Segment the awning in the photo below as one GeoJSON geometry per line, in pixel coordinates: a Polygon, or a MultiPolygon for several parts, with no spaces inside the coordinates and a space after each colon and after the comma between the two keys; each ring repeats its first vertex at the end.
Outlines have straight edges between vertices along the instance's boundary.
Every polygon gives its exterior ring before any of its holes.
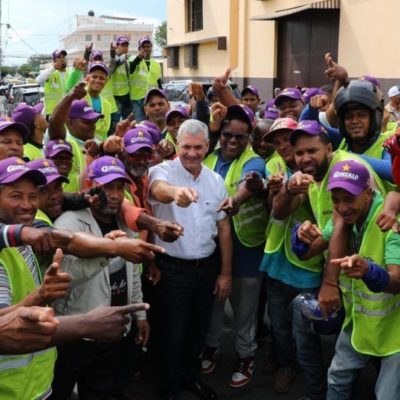
{"type": "Polygon", "coordinates": [[[273,20],[304,11],[312,9],[340,9],[340,0],[323,0],[325,1],[320,1],[286,9],[276,11],[266,15],[251,17],[250,20],[273,20]]]}

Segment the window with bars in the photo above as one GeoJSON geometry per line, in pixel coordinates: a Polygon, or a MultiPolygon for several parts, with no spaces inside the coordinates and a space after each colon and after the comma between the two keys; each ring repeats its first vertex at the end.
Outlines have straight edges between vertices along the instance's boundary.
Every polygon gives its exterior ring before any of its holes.
{"type": "Polygon", "coordinates": [[[187,7],[188,25],[188,29],[187,29],[189,32],[201,30],[203,29],[203,1],[201,0],[187,0],[187,7]]]}

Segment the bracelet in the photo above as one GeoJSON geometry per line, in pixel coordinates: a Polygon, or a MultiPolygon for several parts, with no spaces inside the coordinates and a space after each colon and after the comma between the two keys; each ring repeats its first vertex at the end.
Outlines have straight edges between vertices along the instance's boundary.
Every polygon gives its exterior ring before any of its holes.
{"type": "Polygon", "coordinates": [[[288,194],[292,196],[296,196],[296,193],[294,193],[290,191],[288,186],[289,182],[289,179],[288,179],[285,184],[285,188],[288,194]]]}
{"type": "Polygon", "coordinates": [[[338,289],[339,289],[339,285],[329,281],[323,280],[322,283],[332,287],[334,287],[338,289]]]}

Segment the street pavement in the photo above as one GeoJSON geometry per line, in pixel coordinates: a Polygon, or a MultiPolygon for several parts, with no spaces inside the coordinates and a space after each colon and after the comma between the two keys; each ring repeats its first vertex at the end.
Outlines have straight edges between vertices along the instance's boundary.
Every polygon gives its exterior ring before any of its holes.
{"type": "MultiPolygon", "coordinates": [[[[234,338],[232,318],[232,311],[227,304],[226,312],[223,349],[215,370],[209,375],[202,377],[202,381],[210,385],[218,394],[220,400],[233,400],[237,399],[246,400],[295,400],[304,395],[303,388],[303,376],[299,371],[292,389],[288,394],[279,394],[273,391],[272,387],[273,375],[267,375],[263,370],[263,363],[268,354],[270,345],[268,338],[260,342],[256,357],[256,370],[252,380],[249,384],[242,388],[236,389],[230,387],[229,382],[232,371],[236,361],[236,355],[234,349],[234,338]]],[[[132,384],[131,392],[133,397],[132,400],[156,400],[160,398],[158,391],[155,369],[153,365],[149,362],[145,362],[143,378],[139,381],[132,384]]],[[[363,371],[357,383],[355,392],[351,400],[373,400],[373,389],[376,376],[375,369],[371,366],[363,371]]],[[[326,368],[328,368],[334,351],[334,344],[335,338],[331,336],[322,337],[326,368]]],[[[195,400],[198,398],[188,392],[182,391],[181,400],[195,400]]]]}

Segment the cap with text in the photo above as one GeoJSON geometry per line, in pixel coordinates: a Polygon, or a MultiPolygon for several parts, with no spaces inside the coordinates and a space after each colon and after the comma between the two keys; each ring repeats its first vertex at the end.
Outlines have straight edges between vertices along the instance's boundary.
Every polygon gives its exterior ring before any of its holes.
{"type": "Polygon", "coordinates": [[[87,176],[88,180],[95,182],[99,184],[106,184],[118,179],[122,179],[130,183],[132,182],[128,177],[123,163],[120,160],[110,156],[102,156],[93,161],[88,167],[88,171],[87,176]]]}
{"type": "Polygon", "coordinates": [[[59,173],[56,166],[52,160],[44,159],[36,159],[26,164],[32,169],[39,171],[45,176],[46,180],[46,184],[49,184],[57,180],[68,183],[69,179],[59,173]]]}
{"type": "Polygon", "coordinates": [[[33,180],[37,186],[46,185],[46,179],[41,171],[33,169],[26,163],[21,159],[17,157],[11,157],[0,161],[0,184],[9,184],[13,183],[22,178],[29,178],[33,180]]]}

